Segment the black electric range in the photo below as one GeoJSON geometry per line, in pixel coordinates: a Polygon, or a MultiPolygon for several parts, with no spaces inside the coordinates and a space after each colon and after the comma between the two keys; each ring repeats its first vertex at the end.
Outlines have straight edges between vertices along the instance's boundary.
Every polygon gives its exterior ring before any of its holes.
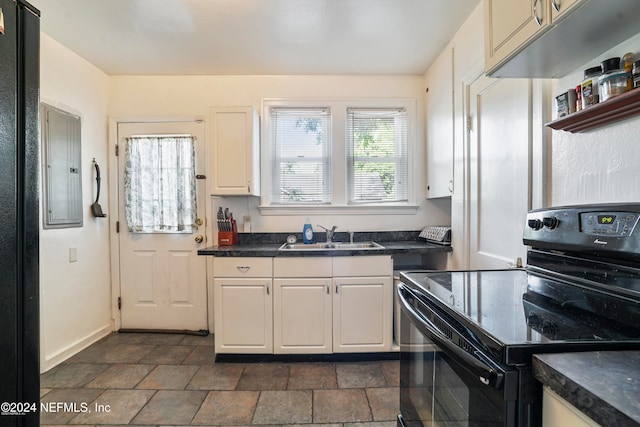
{"type": "Polygon", "coordinates": [[[463,425],[540,426],[541,390],[531,374],[532,355],[538,353],[626,349],[640,349],[640,205],[625,204],[563,207],[531,211],[528,215],[523,240],[529,247],[526,268],[509,270],[440,271],[403,271],[398,291],[403,313],[401,321],[404,344],[401,339],[401,415],[398,422],[404,425],[435,425],[453,422],[463,425]],[[427,393],[429,400],[418,397],[420,393],[427,393]]]}

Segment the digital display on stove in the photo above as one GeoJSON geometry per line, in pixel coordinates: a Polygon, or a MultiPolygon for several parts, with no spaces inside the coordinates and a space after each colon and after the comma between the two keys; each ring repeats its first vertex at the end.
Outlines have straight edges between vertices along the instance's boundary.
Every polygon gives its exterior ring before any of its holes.
{"type": "Polygon", "coordinates": [[[606,225],[614,223],[615,219],[616,219],[616,215],[598,215],[597,218],[598,223],[602,225],[606,225]]]}
{"type": "Polygon", "coordinates": [[[629,236],[633,231],[640,217],[638,213],[610,212],[611,213],[593,212],[580,213],[580,231],[587,234],[596,235],[618,237],[622,237],[629,236]]]}

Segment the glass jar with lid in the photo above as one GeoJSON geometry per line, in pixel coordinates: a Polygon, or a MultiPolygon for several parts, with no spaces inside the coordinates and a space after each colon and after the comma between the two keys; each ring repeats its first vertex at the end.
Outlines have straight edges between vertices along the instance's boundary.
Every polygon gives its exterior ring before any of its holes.
{"type": "Polygon", "coordinates": [[[629,73],[622,70],[619,57],[607,59],[601,63],[602,73],[598,80],[598,89],[600,97],[600,101],[603,102],[611,98],[626,92],[627,90],[627,81],[630,75],[629,73]]]}

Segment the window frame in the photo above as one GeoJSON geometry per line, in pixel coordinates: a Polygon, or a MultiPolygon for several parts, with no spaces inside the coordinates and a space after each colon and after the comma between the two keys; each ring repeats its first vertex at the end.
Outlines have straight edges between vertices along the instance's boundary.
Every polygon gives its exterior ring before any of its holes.
{"type": "Polygon", "coordinates": [[[351,107],[347,109],[347,119],[346,126],[347,138],[346,142],[347,146],[348,203],[354,205],[381,205],[408,202],[409,198],[409,161],[408,148],[409,144],[408,133],[409,120],[407,109],[395,107],[373,108],[351,107]],[[381,118],[386,114],[394,115],[402,110],[405,122],[405,126],[398,131],[398,126],[394,123],[394,134],[393,138],[394,156],[376,157],[356,156],[355,151],[353,134],[356,129],[352,128],[348,120],[352,110],[357,114],[368,113],[372,114],[377,112],[383,113],[374,118],[381,118]],[[407,195],[404,197],[389,201],[385,200],[356,200],[355,195],[355,175],[356,171],[354,165],[358,162],[363,162],[371,164],[376,163],[393,163],[395,172],[394,183],[395,191],[396,195],[398,191],[397,177],[401,176],[406,177],[406,188],[403,188],[403,192],[407,195]],[[402,152],[398,156],[398,151],[402,152]]]}
{"type": "Polygon", "coordinates": [[[326,98],[266,98],[262,100],[261,153],[261,174],[262,190],[259,208],[262,215],[300,215],[324,213],[337,214],[386,214],[390,215],[405,214],[415,214],[418,208],[417,201],[417,182],[414,153],[418,152],[416,135],[417,121],[417,102],[415,98],[346,98],[342,99],[326,98]],[[331,112],[332,168],[331,202],[327,204],[272,204],[270,184],[273,174],[273,150],[269,117],[271,108],[327,108],[331,112]],[[349,202],[349,187],[348,176],[349,170],[347,113],[349,109],[405,109],[407,113],[407,200],[399,202],[349,202]]]}
{"type": "MultiPolygon", "coordinates": [[[[322,144],[321,155],[318,157],[306,157],[301,160],[295,158],[278,155],[278,151],[275,145],[270,144],[271,174],[260,178],[262,182],[266,181],[270,183],[268,196],[272,205],[287,206],[303,205],[305,206],[318,204],[327,205],[331,205],[332,183],[332,143],[331,112],[328,108],[308,107],[274,107],[275,109],[304,110],[311,112],[325,110],[328,115],[328,121],[323,123],[323,132],[328,133],[328,141],[322,144]],[[280,184],[281,180],[280,168],[274,172],[274,166],[280,161],[290,160],[293,163],[318,163],[322,164],[322,181],[327,184],[323,186],[323,190],[320,197],[328,200],[304,202],[297,203],[288,201],[278,200],[272,200],[277,188],[282,191],[280,184]]],[[[271,126],[271,115],[265,118],[271,126]]],[[[273,129],[270,129],[269,138],[272,138],[273,129]]],[[[294,117],[293,113],[289,118],[294,117]]]]}

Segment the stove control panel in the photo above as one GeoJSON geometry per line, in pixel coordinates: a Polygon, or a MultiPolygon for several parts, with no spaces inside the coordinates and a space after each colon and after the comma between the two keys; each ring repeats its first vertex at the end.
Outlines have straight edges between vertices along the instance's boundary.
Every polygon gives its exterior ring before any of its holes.
{"type": "Polygon", "coordinates": [[[525,244],[535,248],[580,251],[615,252],[619,254],[627,254],[635,259],[640,255],[640,204],[599,204],[593,205],[571,206],[533,210],[528,213],[523,238],[525,244]]]}
{"type": "Polygon", "coordinates": [[[640,217],[640,214],[627,212],[586,212],[580,214],[580,231],[592,235],[613,236],[617,236],[621,237],[628,236],[632,233],[636,226],[640,217]]]}

